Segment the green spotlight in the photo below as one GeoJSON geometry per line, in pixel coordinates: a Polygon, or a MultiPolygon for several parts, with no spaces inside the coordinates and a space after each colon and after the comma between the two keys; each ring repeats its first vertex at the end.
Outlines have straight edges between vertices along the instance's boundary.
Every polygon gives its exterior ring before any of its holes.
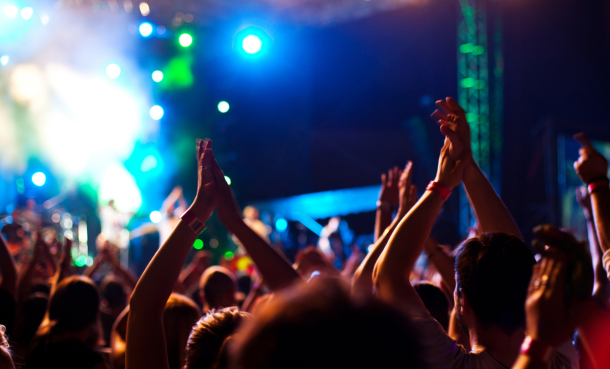
{"type": "Polygon", "coordinates": [[[204,242],[200,239],[196,239],[193,245],[193,247],[198,250],[199,250],[203,248],[204,244],[204,242]]]}
{"type": "Polygon", "coordinates": [[[182,47],[188,47],[192,44],[193,40],[192,36],[186,33],[182,33],[179,38],[179,42],[182,47]]]}

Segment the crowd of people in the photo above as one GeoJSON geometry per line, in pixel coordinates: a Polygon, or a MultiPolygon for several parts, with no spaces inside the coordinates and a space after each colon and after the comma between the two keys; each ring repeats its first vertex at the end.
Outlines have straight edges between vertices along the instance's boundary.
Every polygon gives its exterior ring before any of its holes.
{"type": "MultiPolygon", "coordinates": [[[[581,133],[574,137],[583,146],[574,168],[584,185],[577,195],[588,223],[588,242],[579,242],[567,231],[551,225],[539,225],[532,248],[525,243],[512,216],[472,157],[470,131],[464,110],[451,97],[437,102],[438,109],[432,114],[445,138],[436,175],[420,197],[411,180],[413,163],[383,174],[376,216],[375,242],[364,257],[347,260],[342,270],[318,247],[308,247],[293,264],[244,218],[214,156],[211,139],[197,141],[198,186],[196,198],[165,232],[162,245],[139,278],[120,263],[111,242],[101,238],[97,258],[81,275],[74,273],[71,257],[71,240],[48,240],[38,231],[22,245],[33,248],[32,256],[24,261],[13,258],[8,241],[0,238],[0,368],[188,368],[391,368],[544,369],[610,368],[610,303],[610,190],[607,161],[581,133]],[[213,211],[253,261],[258,276],[240,297],[241,283],[230,269],[210,264],[210,255],[202,252],[186,267],[187,256],[213,211]],[[472,234],[453,250],[438,245],[430,235],[435,220],[452,191],[462,183],[478,222],[472,234]],[[414,278],[416,263],[422,254],[430,261],[426,282],[414,278]],[[105,274],[97,284],[90,278],[102,269],[105,274]]],[[[178,191],[169,203],[178,201],[178,191]]],[[[167,207],[167,214],[173,213],[173,205],[167,207]]]]}

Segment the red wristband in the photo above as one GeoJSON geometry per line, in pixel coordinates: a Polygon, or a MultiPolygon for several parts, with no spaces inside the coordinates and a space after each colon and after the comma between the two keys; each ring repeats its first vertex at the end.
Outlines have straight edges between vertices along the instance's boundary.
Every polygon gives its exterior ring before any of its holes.
{"type": "Polygon", "coordinates": [[[540,341],[535,340],[530,336],[526,336],[521,346],[520,351],[521,354],[544,361],[544,362],[548,362],[552,353],[553,349],[552,347],[540,341]]]}
{"type": "Polygon", "coordinates": [[[589,194],[593,193],[596,189],[604,188],[608,189],[610,185],[610,180],[607,178],[603,179],[599,179],[594,181],[589,184],[588,185],[588,190],[589,194]]]}
{"type": "Polygon", "coordinates": [[[439,183],[434,181],[431,181],[425,190],[434,192],[445,200],[447,200],[451,193],[451,190],[439,183]]]}
{"type": "Polygon", "coordinates": [[[187,210],[181,217],[182,220],[186,222],[189,227],[198,235],[206,229],[205,225],[196,215],[191,212],[187,210]]]}

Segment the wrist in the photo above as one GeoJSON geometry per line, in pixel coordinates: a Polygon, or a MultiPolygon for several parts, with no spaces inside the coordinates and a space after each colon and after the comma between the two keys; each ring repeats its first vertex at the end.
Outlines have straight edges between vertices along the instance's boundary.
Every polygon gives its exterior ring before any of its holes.
{"type": "Polygon", "coordinates": [[[198,235],[206,229],[204,222],[195,211],[193,211],[191,206],[181,217],[182,221],[197,235],[198,235]]]}
{"type": "Polygon", "coordinates": [[[521,354],[526,356],[540,360],[547,364],[551,356],[553,350],[552,346],[540,340],[528,335],[525,338],[521,346],[520,351],[521,354]]]}
{"type": "Polygon", "coordinates": [[[610,180],[606,177],[599,177],[595,179],[588,183],[587,189],[589,193],[590,194],[591,194],[597,191],[606,191],[610,190],[610,180]]]}
{"type": "Polygon", "coordinates": [[[429,191],[434,193],[439,196],[445,201],[447,200],[451,193],[451,188],[450,188],[439,179],[436,180],[431,182],[430,182],[425,191],[429,191]]]}
{"type": "Polygon", "coordinates": [[[377,210],[380,211],[387,212],[391,212],[393,207],[392,208],[392,204],[388,201],[384,200],[378,200],[376,204],[377,210]]]}

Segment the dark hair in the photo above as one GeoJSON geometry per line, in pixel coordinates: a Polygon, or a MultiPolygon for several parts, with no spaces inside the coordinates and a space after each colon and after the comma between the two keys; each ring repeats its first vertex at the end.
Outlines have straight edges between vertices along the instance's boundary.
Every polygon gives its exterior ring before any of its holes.
{"type": "Polygon", "coordinates": [[[242,322],[250,318],[249,313],[241,312],[235,307],[230,307],[217,310],[212,310],[202,317],[194,326],[188,340],[186,355],[186,369],[203,369],[212,368],[216,369],[225,368],[227,363],[228,353],[227,347],[232,340],[235,332],[242,322]]]}
{"type": "Polygon", "coordinates": [[[432,283],[424,282],[414,284],[413,286],[428,311],[443,327],[447,332],[449,324],[449,302],[446,294],[438,287],[432,283]]]}
{"type": "Polygon", "coordinates": [[[127,294],[125,291],[124,285],[115,278],[111,277],[106,277],[102,282],[100,286],[101,293],[103,297],[107,302],[107,306],[111,308],[124,308],[127,304],[127,294]]]}
{"type": "Polygon", "coordinates": [[[234,294],[237,289],[237,283],[234,275],[226,268],[218,266],[208,267],[200,278],[200,291],[202,291],[205,301],[211,308],[218,308],[224,296],[228,293],[234,294]]]}
{"type": "Polygon", "coordinates": [[[268,303],[253,321],[248,322],[236,340],[234,360],[232,368],[244,369],[249,368],[308,368],[390,368],[402,363],[410,368],[422,368],[422,362],[417,337],[413,330],[407,317],[397,310],[381,301],[373,299],[353,300],[348,289],[338,279],[326,278],[286,290],[268,303]]]}
{"type": "Polygon", "coordinates": [[[73,332],[80,331],[96,321],[99,313],[99,308],[100,300],[97,288],[93,282],[88,278],[80,276],[71,276],[61,281],[58,285],[50,300],[49,307],[49,318],[53,324],[52,331],[57,333],[66,332],[73,332]]]}
{"type": "Polygon", "coordinates": [[[29,296],[23,303],[17,320],[15,334],[13,338],[13,341],[24,347],[28,346],[33,338],[45,315],[49,300],[47,295],[40,293],[36,293],[29,296]]]}
{"type": "Polygon", "coordinates": [[[239,277],[237,281],[239,290],[241,292],[245,295],[248,295],[250,291],[251,287],[252,281],[251,277],[248,275],[243,275],[239,277]]]}
{"type": "Polygon", "coordinates": [[[465,295],[478,321],[483,325],[496,325],[508,334],[512,334],[517,328],[525,326],[525,314],[524,307],[533,266],[536,262],[530,250],[524,242],[515,236],[505,233],[485,233],[464,241],[458,250],[455,263],[458,292],[465,295]]]}
{"type": "Polygon", "coordinates": [[[163,313],[163,324],[169,364],[169,368],[174,369],[180,369],[184,367],[185,361],[185,348],[186,348],[191,329],[201,316],[201,313],[198,307],[192,300],[185,296],[173,293],[166,303],[163,313]]]}

